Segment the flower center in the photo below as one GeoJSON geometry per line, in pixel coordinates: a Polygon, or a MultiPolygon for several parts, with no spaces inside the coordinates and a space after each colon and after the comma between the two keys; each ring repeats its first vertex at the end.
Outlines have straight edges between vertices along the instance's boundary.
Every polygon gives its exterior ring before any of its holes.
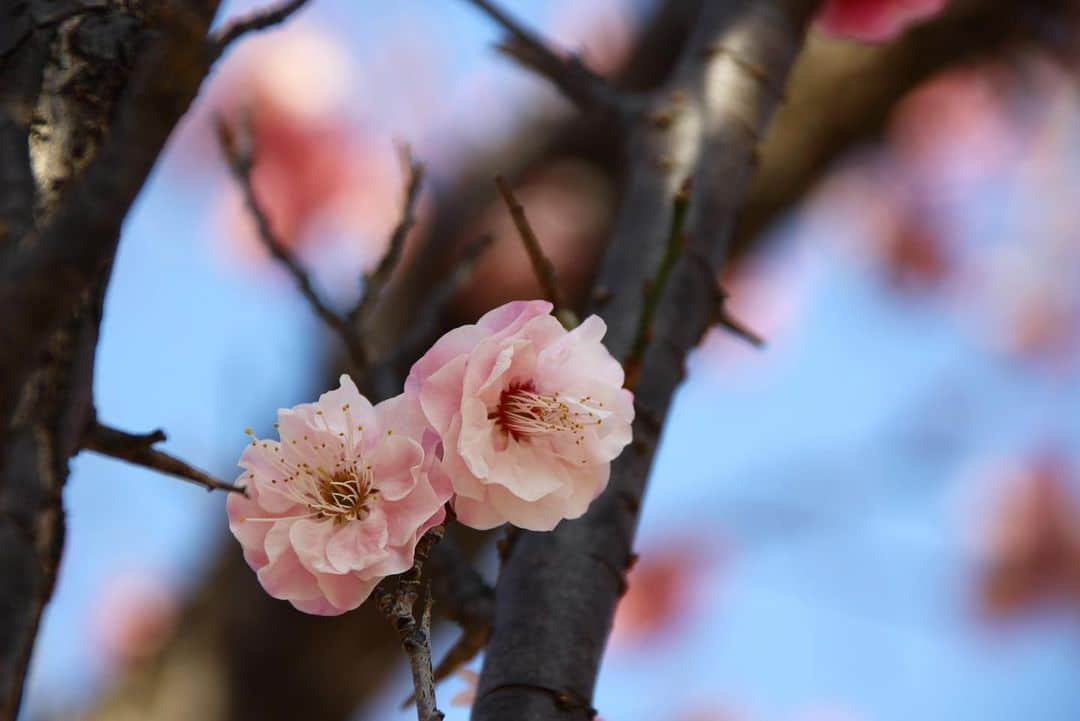
{"type": "Polygon", "coordinates": [[[349,467],[337,469],[331,474],[319,470],[315,478],[314,493],[310,495],[307,506],[319,518],[332,518],[335,522],[340,524],[356,520],[363,520],[370,512],[370,505],[379,491],[373,487],[374,478],[370,466],[358,467],[352,463],[349,467]]]}
{"type": "Polygon", "coordinates": [[[579,443],[586,426],[599,422],[581,402],[577,403],[560,398],[558,394],[539,394],[531,380],[525,383],[513,383],[501,392],[498,406],[489,414],[489,418],[516,440],[521,441],[540,435],[560,433],[572,433],[579,443]]]}

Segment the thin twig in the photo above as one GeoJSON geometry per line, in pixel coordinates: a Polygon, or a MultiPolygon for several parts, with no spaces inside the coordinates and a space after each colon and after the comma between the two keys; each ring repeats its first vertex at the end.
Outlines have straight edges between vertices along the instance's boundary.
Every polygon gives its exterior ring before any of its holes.
{"type": "Polygon", "coordinates": [[[687,218],[691,194],[691,183],[689,178],[682,183],[674,198],[665,254],[654,277],[645,284],[642,308],[630,353],[624,362],[627,377],[626,384],[628,388],[633,388],[639,375],[642,361],[651,339],[653,322],[668,280],[676,263],[686,247],[686,241],[684,230],[687,218]]]}
{"type": "Polygon", "coordinates": [[[285,21],[293,14],[307,4],[308,0],[291,0],[261,10],[257,10],[249,14],[231,21],[219,30],[211,35],[208,42],[213,58],[219,57],[230,44],[249,32],[258,31],[272,27],[285,21]]]}
{"type": "Polygon", "coordinates": [[[254,151],[250,128],[243,128],[241,132],[236,132],[220,117],[217,122],[218,140],[229,166],[243,193],[246,205],[255,222],[258,237],[273,257],[283,265],[293,278],[315,313],[341,338],[353,363],[358,370],[366,367],[368,360],[366,350],[353,327],[326,305],[318,295],[308,274],[299,264],[274,231],[268,216],[255,194],[252,179],[252,171],[254,164],[254,151]]]}
{"type": "Polygon", "coordinates": [[[350,328],[365,328],[382,292],[389,281],[401,258],[407,236],[416,221],[416,206],[424,175],[423,165],[412,154],[408,145],[402,143],[398,148],[401,166],[405,176],[405,188],[401,216],[393,230],[385,253],[374,271],[366,276],[363,294],[354,308],[347,316],[346,321],[350,328]]]}
{"type": "MultiPolygon", "coordinates": [[[[434,679],[437,683],[448,677],[469,662],[484,648],[491,633],[494,611],[494,591],[456,545],[452,536],[445,539],[434,549],[428,562],[433,592],[440,600],[442,613],[462,628],[461,635],[434,669],[434,679]]],[[[416,695],[410,695],[401,708],[406,707],[414,701],[416,695]]]]}
{"type": "Polygon", "coordinates": [[[155,444],[166,440],[166,434],[159,429],[147,434],[132,434],[103,425],[95,420],[88,428],[82,440],[82,448],[176,477],[205,488],[209,491],[219,490],[244,494],[244,488],[218,480],[204,472],[171,455],[152,448],[155,444]]]}
{"type": "Polygon", "coordinates": [[[569,328],[577,325],[572,313],[565,304],[559,285],[556,268],[544,252],[539,240],[526,217],[523,207],[502,175],[495,175],[495,183],[507,207],[527,253],[535,275],[547,299],[553,304],[555,315],[569,328]]]}
{"type": "Polygon", "coordinates": [[[764,338],[732,315],[726,305],[728,294],[723,288],[719,288],[717,309],[714,318],[714,323],[756,348],[762,348],[765,344],[764,338]]]}
{"type": "Polygon", "coordinates": [[[624,104],[622,98],[610,87],[606,81],[588,68],[577,56],[572,54],[564,58],[551,49],[542,39],[527,29],[505,11],[489,0],[467,0],[506,31],[509,37],[497,46],[499,51],[550,81],[569,99],[584,110],[598,109],[617,114],[624,104]]]}
{"type": "Polygon", "coordinates": [[[389,620],[397,632],[410,663],[417,705],[417,721],[442,721],[445,715],[437,708],[430,645],[430,629],[432,598],[429,583],[422,578],[423,567],[432,549],[442,538],[445,532],[445,525],[439,525],[426,533],[417,544],[412,568],[399,576],[394,584],[394,579],[387,579],[374,590],[376,605],[389,620]],[[423,600],[419,617],[415,616],[417,599],[423,600]]]}
{"type": "Polygon", "coordinates": [[[417,312],[415,318],[399,343],[396,351],[388,362],[392,364],[403,363],[410,364],[433,344],[440,330],[440,323],[449,300],[457,294],[472,275],[479,260],[494,242],[494,236],[487,234],[463,248],[459,256],[453,264],[453,269],[427,293],[422,306],[417,312]]]}

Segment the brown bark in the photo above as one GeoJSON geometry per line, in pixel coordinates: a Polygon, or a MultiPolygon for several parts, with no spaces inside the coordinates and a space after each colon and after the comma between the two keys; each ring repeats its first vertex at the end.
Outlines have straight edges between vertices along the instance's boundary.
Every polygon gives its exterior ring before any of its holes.
{"type": "Polygon", "coordinates": [[[598,310],[608,323],[607,345],[617,357],[626,357],[637,337],[643,290],[652,279],[671,238],[667,229],[680,186],[691,179],[694,185],[688,225],[689,245],[676,266],[656,314],[635,395],[634,443],[614,462],[609,487],[582,519],[563,522],[552,533],[521,533],[514,542],[496,586],[495,619],[472,716],[476,721],[590,719],[595,681],[616,604],[625,587],[624,574],[633,560],[632,545],[645,483],[671,397],[682,378],[684,358],[714,319],[717,297],[715,274],[753,169],[757,143],[777,103],[816,3],[775,1],[707,4],[671,81],[652,97],[648,107],[633,123],[627,147],[630,169],[621,211],[599,281],[598,310]]]}
{"type": "Polygon", "coordinates": [[[188,3],[181,11],[168,6],[150,16],[135,2],[8,2],[0,3],[3,26],[0,36],[0,176],[3,194],[0,219],[0,414],[5,430],[0,446],[0,718],[14,719],[39,620],[53,588],[63,542],[62,492],[69,458],[78,451],[83,429],[93,416],[91,382],[101,307],[122,220],[170,131],[194,95],[206,69],[203,41],[214,4],[188,3]]]}

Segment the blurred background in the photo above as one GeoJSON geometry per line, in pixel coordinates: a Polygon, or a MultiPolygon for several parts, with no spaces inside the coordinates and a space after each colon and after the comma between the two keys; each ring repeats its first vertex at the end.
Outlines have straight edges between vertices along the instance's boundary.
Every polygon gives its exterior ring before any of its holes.
{"type": "MultiPolygon", "coordinates": [[[[763,351],[716,330],[695,354],[668,425],[643,512],[638,562],[620,607],[594,702],[605,721],[1058,721],[1080,718],[1080,214],[1080,99],[1071,10],[1055,16],[958,0],[948,14],[880,49],[812,37],[770,136],[725,281],[734,315],[768,339],[763,351]]],[[[400,212],[402,180],[393,142],[407,141],[429,171],[411,252],[437,249],[398,288],[420,287],[461,247],[488,233],[495,239],[438,320],[464,323],[504,300],[540,295],[491,176],[508,175],[570,292],[582,298],[617,206],[622,158],[608,128],[578,115],[553,89],[492,52],[497,30],[463,1],[383,3],[318,0],[283,28],[243,42],[224,60],[176,136],[126,224],[105,313],[95,384],[102,421],[131,431],[165,428],[168,451],[230,480],[249,426],[266,433],[278,408],[314,398],[342,366],[341,348],[259,244],[214,141],[212,118],[250,112],[257,146],[255,185],[275,224],[336,308],[355,301],[400,212]]],[[[23,719],[407,719],[408,669],[385,622],[365,608],[339,619],[307,618],[262,593],[227,532],[223,496],[105,458],[82,454],[65,492],[69,529],[60,577],[34,656],[23,719]]],[[[512,4],[519,17],[627,88],[657,84],[680,49],[695,2],[530,0],[512,4]]],[[[471,675],[465,671],[439,688],[450,721],[467,718],[471,675]]],[[[497,564],[483,539],[472,539],[477,563],[491,579],[497,564]]],[[[403,328],[390,308],[382,333],[391,345],[403,328]]],[[[437,655],[458,633],[445,623],[436,630],[437,655]]],[[[224,9],[237,14],[255,4],[237,0],[224,9]]]]}

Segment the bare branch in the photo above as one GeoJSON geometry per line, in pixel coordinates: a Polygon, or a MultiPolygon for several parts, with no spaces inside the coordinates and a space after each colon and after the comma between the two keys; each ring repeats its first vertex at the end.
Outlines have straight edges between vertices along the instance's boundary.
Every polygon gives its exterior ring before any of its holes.
{"type": "Polygon", "coordinates": [[[534,272],[546,297],[553,305],[556,316],[570,329],[578,324],[572,313],[566,306],[560,289],[555,266],[544,252],[539,240],[527,219],[523,206],[517,199],[509,185],[501,175],[496,175],[495,183],[509,211],[527,253],[534,272]]]}
{"type": "Polygon", "coordinates": [[[82,448],[176,477],[202,487],[209,491],[219,490],[244,494],[244,488],[218,480],[204,472],[171,455],[153,448],[155,444],[166,440],[166,434],[159,429],[147,434],[133,434],[109,427],[94,421],[87,430],[82,441],[82,448]]]}
{"type": "Polygon", "coordinates": [[[418,721],[442,721],[445,715],[436,707],[435,680],[433,675],[430,642],[430,631],[432,599],[429,582],[422,580],[422,571],[433,546],[441,540],[445,532],[445,525],[439,525],[427,532],[416,545],[413,567],[396,579],[396,587],[392,590],[386,587],[394,584],[394,579],[388,579],[375,589],[373,595],[377,605],[396,630],[409,660],[414,684],[418,721]],[[422,605],[419,618],[416,617],[415,603],[422,596],[422,605]]]}
{"type": "Polygon", "coordinates": [[[379,365],[375,380],[375,387],[379,395],[387,396],[399,393],[401,383],[400,370],[405,370],[433,344],[442,328],[442,320],[449,302],[462,288],[472,274],[483,253],[493,244],[494,238],[490,235],[485,235],[466,246],[455,260],[453,269],[424,295],[421,307],[417,310],[402,338],[397,343],[394,353],[379,365]]]}
{"type": "Polygon", "coordinates": [[[584,110],[599,110],[615,114],[620,113],[626,102],[606,81],[588,68],[578,56],[572,54],[564,58],[551,49],[543,40],[524,27],[504,10],[488,0],[467,0],[507,32],[509,38],[497,46],[499,51],[553,83],[567,98],[584,110]]]}
{"type": "Polygon", "coordinates": [[[392,231],[386,252],[373,272],[366,276],[363,294],[354,309],[348,314],[346,322],[352,328],[365,328],[371,314],[401,259],[405,242],[409,232],[416,222],[416,207],[424,175],[423,165],[412,154],[408,144],[402,144],[397,147],[405,179],[405,189],[401,217],[392,231]]]}
{"type": "Polygon", "coordinates": [[[581,519],[563,522],[551,533],[521,532],[511,547],[497,583],[495,617],[471,718],[475,721],[560,721],[588,717],[597,673],[617,602],[625,587],[624,573],[634,559],[633,545],[644,489],[659,440],[660,427],[685,371],[685,358],[714,318],[716,291],[715,268],[723,254],[754,168],[758,140],[779,100],[775,89],[783,85],[817,4],[816,0],[735,0],[725,3],[706,3],[678,68],[630,130],[626,148],[631,149],[624,199],[600,277],[595,304],[609,327],[605,342],[616,357],[626,357],[634,345],[641,316],[641,289],[663,264],[668,249],[659,243],[669,226],[672,197],[689,176],[695,179],[686,230],[687,248],[671,270],[654,315],[635,390],[634,442],[614,461],[608,487],[581,519]],[[705,274],[690,254],[704,258],[705,274]],[[648,119],[666,117],[665,123],[648,123],[648,119]]]}
{"type": "MultiPolygon", "coordinates": [[[[434,669],[434,681],[438,683],[448,677],[475,657],[485,646],[490,636],[494,605],[494,591],[460,550],[452,537],[447,537],[432,551],[430,562],[433,593],[439,598],[443,614],[460,626],[462,630],[461,635],[434,669]]],[[[406,699],[402,707],[406,707],[416,699],[414,693],[406,699]]]]}
{"type": "Polygon", "coordinates": [[[648,281],[643,289],[643,301],[637,329],[630,353],[623,363],[626,370],[626,386],[632,389],[636,384],[645,352],[651,340],[653,324],[658,307],[675,264],[683,253],[686,245],[685,227],[690,200],[691,181],[688,177],[676,193],[673,202],[670,227],[665,245],[666,251],[660,265],[652,279],[648,281]]]}
{"type": "Polygon", "coordinates": [[[718,292],[717,308],[714,317],[714,323],[756,348],[762,348],[765,344],[765,339],[759,334],[732,315],[726,306],[727,292],[719,287],[718,292]]]}
{"type": "Polygon", "coordinates": [[[208,41],[212,57],[216,58],[220,56],[229,45],[247,33],[266,29],[282,23],[307,4],[308,0],[290,0],[268,8],[255,11],[243,17],[230,21],[218,31],[211,35],[208,41]]]}
{"type": "Polygon", "coordinates": [[[253,142],[249,128],[243,128],[237,133],[220,117],[217,122],[218,140],[233,175],[241,188],[246,205],[255,222],[259,239],[275,259],[283,265],[293,278],[315,313],[340,337],[356,369],[366,368],[368,360],[367,354],[362,342],[351,325],[326,305],[318,295],[308,274],[300,265],[273,230],[269,217],[257,198],[252,181],[252,172],[255,160],[253,142]]]}

